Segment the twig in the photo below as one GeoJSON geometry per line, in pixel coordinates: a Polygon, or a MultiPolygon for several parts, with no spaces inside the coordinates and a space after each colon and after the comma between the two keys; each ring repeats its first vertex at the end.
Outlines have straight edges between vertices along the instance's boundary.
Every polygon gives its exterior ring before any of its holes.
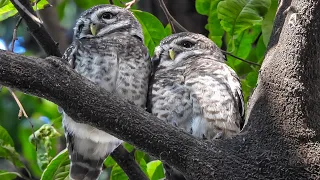
{"type": "Polygon", "coordinates": [[[13,0],[17,6],[19,6],[21,10],[23,10],[34,22],[38,23],[38,25],[42,24],[39,18],[38,18],[28,11],[19,1],[20,0],[13,0]]]}
{"type": "Polygon", "coordinates": [[[131,153],[128,152],[123,146],[124,145],[120,145],[115,151],[110,154],[111,156],[123,170],[126,173],[130,180],[149,180],[149,179],[144,173],[140,167],[135,160],[131,153]]]}
{"type": "Polygon", "coordinates": [[[17,31],[18,27],[20,24],[22,20],[22,19],[20,16],[17,22],[13,31],[13,36],[11,44],[11,49],[10,49],[12,53],[14,50],[15,42],[17,39],[17,31]]]}
{"type": "Polygon", "coordinates": [[[21,119],[23,115],[25,118],[28,118],[28,116],[25,111],[21,103],[11,88],[7,87],[7,88],[13,97],[17,104],[19,108],[18,118],[21,119]]]}
{"type": "Polygon", "coordinates": [[[261,65],[257,63],[246,60],[242,58],[236,56],[229,52],[222,50],[221,49],[222,53],[223,53],[227,55],[242,61],[252,65],[259,66],[260,68],[261,65]]]}
{"type": "Polygon", "coordinates": [[[35,11],[38,18],[43,25],[43,22],[40,16],[37,4],[38,4],[38,2],[42,1],[40,0],[36,0],[34,3],[35,7],[36,5],[36,10],[35,11]]]}
{"type": "Polygon", "coordinates": [[[50,36],[42,24],[35,21],[34,21],[32,17],[35,17],[35,13],[30,3],[30,0],[10,0],[26,23],[28,27],[29,31],[32,35],[37,41],[37,42],[43,49],[47,55],[61,57],[62,55],[58,48],[58,47],[57,43],[55,43],[51,36],[50,36]],[[29,16],[27,12],[28,12],[34,16],[29,16]]]}
{"type": "Polygon", "coordinates": [[[132,1],[125,3],[126,9],[130,9],[132,5],[138,2],[140,0],[132,0],[132,1]]]}
{"type": "Polygon", "coordinates": [[[109,0],[109,3],[113,5],[114,4],[113,0],[109,0]]]}
{"type": "MultiPolygon", "coordinates": [[[[25,111],[21,103],[11,88],[8,88],[9,91],[15,100],[18,106],[19,106],[19,110],[18,117],[20,120],[23,115],[25,117],[28,118],[28,116],[25,111]]],[[[14,50],[15,41],[17,40],[17,30],[22,20],[22,18],[20,17],[17,22],[13,31],[13,35],[12,40],[10,51],[13,52],[14,50]]]]}
{"type": "MultiPolygon", "coordinates": [[[[176,32],[174,25],[167,12],[169,12],[166,7],[165,4],[163,7],[160,0],[159,2],[160,4],[160,6],[164,12],[165,15],[171,27],[173,33],[177,33],[176,32]]],[[[164,4],[164,2],[162,3],[164,4]]]]}
{"type": "MultiPolygon", "coordinates": [[[[32,133],[35,139],[35,134],[34,127],[32,123],[28,118],[28,116],[22,104],[17,97],[12,89],[8,87],[8,91],[10,92],[17,104],[19,108],[18,118],[21,119],[23,115],[26,119],[27,119],[31,127],[32,131],[32,133]]],[[[20,17],[17,22],[13,31],[13,35],[12,40],[10,51],[13,52],[14,52],[14,48],[15,42],[17,39],[17,30],[22,20],[22,18],[20,17]]],[[[37,150],[37,144],[35,144],[36,152],[37,150]]]]}
{"type": "Polygon", "coordinates": [[[177,32],[174,29],[173,25],[176,25],[179,29],[183,31],[188,32],[188,30],[182,26],[179,22],[175,20],[168,10],[163,0],[158,0],[160,4],[160,6],[164,12],[172,28],[173,32],[177,32]]]}

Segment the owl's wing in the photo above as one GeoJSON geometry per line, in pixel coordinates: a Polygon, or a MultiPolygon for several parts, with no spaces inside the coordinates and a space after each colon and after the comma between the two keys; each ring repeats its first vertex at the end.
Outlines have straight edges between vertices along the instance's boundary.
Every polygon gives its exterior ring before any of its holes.
{"type": "Polygon", "coordinates": [[[66,50],[62,57],[62,60],[70,64],[70,65],[74,70],[75,66],[75,61],[76,57],[75,56],[75,52],[76,52],[78,47],[77,44],[78,43],[73,42],[66,50]]]}
{"type": "Polygon", "coordinates": [[[244,98],[242,90],[240,81],[239,77],[234,73],[236,72],[232,73],[232,75],[236,80],[237,78],[237,80],[240,85],[240,86],[237,86],[236,89],[235,93],[236,99],[238,103],[239,110],[241,117],[240,123],[240,127],[241,131],[242,129],[246,123],[245,120],[245,109],[244,98]]]}
{"type": "Polygon", "coordinates": [[[151,72],[149,77],[148,90],[147,100],[146,107],[147,112],[152,113],[152,88],[154,83],[155,77],[155,72],[157,68],[158,64],[155,63],[149,59],[151,62],[151,72]]]}

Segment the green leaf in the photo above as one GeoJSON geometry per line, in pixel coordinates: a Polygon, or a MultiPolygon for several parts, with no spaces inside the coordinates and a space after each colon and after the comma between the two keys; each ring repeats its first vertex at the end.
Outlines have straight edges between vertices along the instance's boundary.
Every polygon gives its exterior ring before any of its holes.
{"type": "Polygon", "coordinates": [[[168,36],[172,34],[172,29],[170,24],[167,24],[166,28],[165,26],[165,32],[166,36],[168,36]]]}
{"type": "Polygon", "coordinates": [[[266,46],[267,46],[271,35],[274,22],[275,16],[277,10],[278,4],[278,0],[271,0],[271,7],[270,7],[268,12],[265,16],[264,20],[262,22],[262,31],[263,41],[265,45],[266,46]]]}
{"type": "MultiPolygon", "coordinates": [[[[255,43],[261,32],[261,27],[259,26],[254,26],[250,28],[241,33],[234,41],[234,46],[232,50],[229,49],[229,51],[232,51],[233,55],[235,55],[241,58],[246,59],[247,59],[248,56],[252,49],[253,43],[255,43]]],[[[232,57],[229,57],[228,60],[229,62],[233,62],[233,65],[231,66],[236,66],[243,62],[239,60],[232,57]]],[[[257,60],[253,62],[257,62],[259,60],[257,60]]]]}
{"type": "Polygon", "coordinates": [[[12,180],[16,178],[17,176],[21,177],[21,175],[17,172],[9,172],[1,170],[0,171],[0,179],[3,180],[12,180]]]}
{"type": "Polygon", "coordinates": [[[48,124],[45,124],[37,130],[34,134],[30,135],[29,140],[38,148],[37,155],[38,164],[41,169],[44,170],[51,160],[53,158],[50,156],[50,152],[53,148],[51,147],[53,146],[51,141],[60,136],[61,136],[56,129],[52,126],[48,124]]]}
{"type": "Polygon", "coordinates": [[[14,147],[14,143],[11,137],[7,131],[8,130],[4,129],[1,125],[0,127],[0,145],[4,146],[5,145],[9,146],[14,147]]]}
{"type": "Polygon", "coordinates": [[[70,165],[70,162],[67,149],[62,150],[57,156],[53,158],[51,162],[49,163],[47,167],[44,171],[41,177],[41,180],[55,179],[56,180],[63,180],[67,178],[68,178],[70,165]]]}
{"type": "Polygon", "coordinates": [[[210,8],[211,0],[196,0],[195,5],[196,9],[198,13],[204,15],[208,15],[210,10],[210,8]]]}
{"type": "Polygon", "coordinates": [[[124,171],[122,169],[117,163],[112,169],[111,174],[110,180],[128,180],[128,178],[124,171]]]}
{"type": "Polygon", "coordinates": [[[20,167],[23,168],[25,167],[21,160],[20,159],[19,154],[15,151],[14,147],[7,145],[0,145],[0,157],[2,157],[12,162],[16,167],[20,167]]]}
{"type": "Polygon", "coordinates": [[[138,150],[136,150],[135,153],[135,160],[137,161],[141,168],[144,172],[146,175],[147,173],[147,164],[145,160],[145,158],[144,160],[146,154],[142,151],[138,150]]]}
{"type": "MultiPolygon", "coordinates": [[[[34,146],[29,141],[29,137],[32,132],[32,131],[29,123],[27,119],[23,120],[19,126],[18,131],[18,136],[20,145],[21,143],[21,148],[23,157],[25,158],[29,165],[29,167],[33,175],[40,177],[42,173],[42,172],[37,164],[37,155],[34,146]]],[[[34,123],[34,122],[35,121],[31,122],[34,123]]]]}
{"type": "Polygon", "coordinates": [[[150,55],[151,56],[153,55],[154,51],[155,48],[164,37],[166,37],[166,33],[164,28],[162,24],[159,20],[158,18],[157,18],[153,15],[147,12],[143,12],[138,10],[133,10],[133,13],[135,16],[139,21],[142,26],[143,31],[144,35],[144,42],[147,47],[148,47],[150,55]]]}
{"type": "Polygon", "coordinates": [[[57,11],[60,22],[63,18],[66,6],[68,4],[69,0],[63,0],[59,2],[56,6],[57,11]]]}
{"type": "Polygon", "coordinates": [[[62,118],[63,118],[61,114],[60,116],[52,120],[51,123],[54,128],[58,129],[62,127],[62,118]]]}
{"type": "Polygon", "coordinates": [[[165,177],[164,172],[163,166],[161,161],[159,160],[154,160],[156,161],[152,161],[147,164],[147,168],[148,176],[150,179],[151,180],[157,180],[161,179],[165,177]]]}
{"type": "Polygon", "coordinates": [[[264,58],[266,51],[266,46],[264,42],[264,38],[261,36],[257,43],[255,50],[256,52],[257,62],[261,64],[264,58]]]}
{"type": "MultiPolygon", "coordinates": [[[[37,4],[33,6],[34,11],[43,9],[47,7],[51,7],[51,6],[47,0],[40,0],[37,4]]],[[[35,2],[37,0],[34,0],[31,2],[35,2]]]]}
{"type": "Polygon", "coordinates": [[[197,0],[196,3],[196,8],[199,13],[208,16],[208,23],[205,27],[209,32],[209,33],[208,37],[217,44],[217,46],[221,47],[222,43],[222,37],[224,33],[224,31],[220,24],[220,20],[218,17],[217,9],[218,3],[222,0],[197,0]]]}
{"type": "Polygon", "coordinates": [[[130,144],[125,142],[122,144],[124,147],[128,152],[132,152],[134,150],[134,146],[133,146],[130,144]]]}
{"type": "Polygon", "coordinates": [[[15,150],[13,141],[8,132],[1,126],[0,127],[0,157],[2,157],[10,161],[17,167],[24,167],[24,165],[21,161],[19,157],[19,155],[15,150]]]}
{"type": "Polygon", "coordinates": [[[225,31],[227,31],[232,36],[238,34],[254,25],[261,24],[263,18],[266,14],[271,4],[271,0],[227,0],[221,1],[218,5],[218,18],[221,19],[221,24],[225,31]]]}
{"type": "Polygon", "coordinates": [[[0,8],[1,8],[6,5],[11,1],[7,0],[0,0],[0,8]]]}
{"type": "MultiPolygon", "coordinates": [[[[0,21],[2,21],[12,16],[13,16],[19,12],[15,9],[15,8],[13,4],[11,2],[7,2],[9,3],[5,3],[7,4],[3,6],[0,6],[1,7],[0,10],[0,21]]],[[[36,10],[40,10],[48,6],[50,6],[47,0],[42,0],[37,3],[37,6],[33,6],[33,9],[36,10]]],[[[34,2],[33,0],[32,2],[34,2]]]]}
{"type": "Polygon", "coordinates": [[[106,4],[107,2],[107,0],[74,0],[74,1],[78,7],[85,9],[88,9],[96,5],[102,4],[106,4]]]}
{"type": "Polygon", "coordinates": [[[15,15],[18,11],[15,8],[11,2],[9,3],[4,6],[0,8],[0,21],[2,21],[10,17],[15,15]]]}
{"type": "Polygon", "coordinates": [[[107,168],[112,167],[116,165],[116,163],[111,156],[108,156],[106,160],[105,159],[104,164],[107,168]]]}
{"type": "Polygon", "coordinates": [[[246,79],[248,86],[253,87],[255,87],[257,82],[258,74],[258,72],[256,71],[252,71],[254,72],[250,72],[247,76],[246,79]]]}

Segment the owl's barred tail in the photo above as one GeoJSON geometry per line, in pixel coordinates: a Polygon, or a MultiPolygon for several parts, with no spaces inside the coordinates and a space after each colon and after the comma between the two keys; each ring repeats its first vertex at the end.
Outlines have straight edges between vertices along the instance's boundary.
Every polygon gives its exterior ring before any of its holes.
{"type": "Polygon", "coordinates": [[[71,155],[70,174],[70,179],[75,180],[97,180],[102,170],[104,159],[95,160],[91,159],[84,159],[82,155],[78,153],[74,153],[71,155]]]}

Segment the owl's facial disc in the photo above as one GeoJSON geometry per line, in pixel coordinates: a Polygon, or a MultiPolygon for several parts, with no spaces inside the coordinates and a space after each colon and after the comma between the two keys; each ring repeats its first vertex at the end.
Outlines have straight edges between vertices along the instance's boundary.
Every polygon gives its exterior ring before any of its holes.
{"type": "Polygon", "coordinates": [[[106,37],[111,34],[116,33],[121,33],[131,35],[136,37],[143,41],[144,39],[141,26],[138,21],[129,10],[116,6],[112,5],[108,5],[104,4],[105,5],[98,5],[91,8],[83,12],[80,16],[74,29],[74,38],[76,39],[89,38],[106,37]]]}

